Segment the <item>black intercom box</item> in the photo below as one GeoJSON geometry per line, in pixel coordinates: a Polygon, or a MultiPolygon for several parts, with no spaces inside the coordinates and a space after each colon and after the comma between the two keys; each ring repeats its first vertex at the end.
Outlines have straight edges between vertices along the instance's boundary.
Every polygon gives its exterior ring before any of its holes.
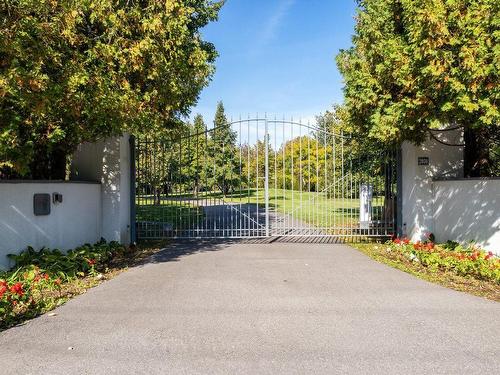
{"type": "Polygon", "coordinates": [[[51,210],[51,198],[50,194],[34,194],[33,200],[34,206],[34,215],[39,216],[45,215],[49,215],[51,210]]]}

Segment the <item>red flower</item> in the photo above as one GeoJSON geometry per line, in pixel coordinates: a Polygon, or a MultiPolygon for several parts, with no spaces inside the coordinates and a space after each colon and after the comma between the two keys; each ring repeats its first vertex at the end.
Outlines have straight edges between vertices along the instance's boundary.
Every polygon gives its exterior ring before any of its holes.
{"type": "Polygon", "coordinates": [[[10,289],[11,293],[19,295],[21,298],[24,294],[23,286],[21,282],[18,282],[16,283],[10,287],[10,289]]]}
{"type": "Polygon", "coordinates": [[[404,244],[409,244],[410,240],[408,238],[404,238],[403,241],[404,244]]]}
{"type": "Polygon", "coordinates": [[[89,266],[92,266],[96,264],[96,260],[94,259],[87,259],[87,264],[88,262],[89,266]]]}
{"type": "Polygon", "coordinates": [[[417,250],[421,249],[421,245],[420,241],[418,241],[414,244],[413,245],[414,249],[417,250]]]}
{"type": "Polygon", "coordinates": [[[49,280],[49,275],[45,273],[44,275],[43,273],[43,277],[45,280],[49,280]]]}
{"type": "Polygon", "coordinates": [[[60,278],[58,278],[53,282],[57,285],[60,285],[61,283],[61,282],[60,278]]]}
{"type": "Polygon", "coordinates": [[[401,242],[402,241],[398,238],[396,238],[392,241],[396,244],[400,244],[401,242]]]}
{"type": "Polygon", "coordinates": [[[486,256],[485,255],[485,260],[488,260],[493,257],[494,254],[493,254],[490,250],[486,256]]]}
{"type": "Polygon", "coordinates": [[[430,250],[434,249],[434,243],[432,242],[428,242],[427,245],[427,249],[430,250]]]}
{"type": "Polygon", "coordinates": [[[0,299],[2,298],[5,293],[8,289],[7,284],[4,280],[0,281],[0,299]]]}

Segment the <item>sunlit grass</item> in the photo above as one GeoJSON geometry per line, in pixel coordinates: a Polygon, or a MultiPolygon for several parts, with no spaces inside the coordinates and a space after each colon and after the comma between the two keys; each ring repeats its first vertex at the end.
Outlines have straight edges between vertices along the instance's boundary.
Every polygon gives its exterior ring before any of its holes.
{"type": "Polygon", "coordinates": [[[167,223],[171,225],[173,229],[185,229],[190,227],[199,221],[203,216],[203,208],[192,204],[187,204],[174,201],[170,201],[162,200],[159,205],[151,204],[141,204],[140,199],[136,207],[136,220],[139,222],[150,222],[167,223]]]}
{"type": "MultiPolygon", "coordinates": [[[[326,193],[304,192],[271,188],[269,192],[269,205],[271,209],[307,223],[320,227],[350,227],[359,225],[359,197],[337,198],[329,197],[326,193]]],[[[196,201],[201,205],[206,204],[220,204],[220,202],[242,204],[258,204],[261,208],[265,207],[264,189],[247,189],[249,190],[234,191],[224,197],[220,192],[201,192],[196,199],[193,195],[182,194],[171,195],[162,199],[159,205],[152,205],[152,196],[148,196],[145,201],[145,196],[137,200],[138,207],[145,207],[141,202],[148,201],[147,208],[142,217],[146,218],[151,221],[164,218],[175,219],[178,225],[185,225],[186,221],[194,223],[202,213],[196,211],[196,201]]],[[[384,197],[373,197],[372,219],[376,220],[382,216],[384,197]]]]}
{"type": "MultiPolygon", "coordinates": [[[[288,215],[305,222],[320,227],[351,226],[359,223],[359,198],[333,198],[322,192],[306,192],[278,189],[269,189],[269,203],[270,207],[278,212],[288,215]]],[[[251,190],[245,194],[236,193],[235,197],[229,195],[225,200],[237,203],[257,203],[261,206],[265,207],[265,198],[263,189],[259,191],[251,190]]],[[[375,215],[381,215],[383,206],[383,198],[376,197],[373,202],[373,211],[375,215]]]]}

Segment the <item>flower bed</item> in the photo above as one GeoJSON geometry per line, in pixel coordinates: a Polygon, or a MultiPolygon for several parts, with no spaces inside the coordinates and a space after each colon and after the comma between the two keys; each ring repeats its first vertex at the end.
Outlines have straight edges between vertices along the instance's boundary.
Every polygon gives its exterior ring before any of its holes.
{"type": "Polygon", "coordinates": [[[455,242],[450,241],[445,244],[438,245],[434,244],[432,234],[428,234],[428,240],[421,242],[412,243],[407,239],[403,239],[395,238],[387,244],[387,252],[398,252],[413,262],[417,262],[426,267],[432,270],[439,270],[454,273],[461,276],[472,277],[479,280],[484,280],[494,282],[500,285],[500,259],[491,252],[487,252],[472,243],[467,246],[463,246],[455,242]]]}
{"type": "Polygon", "coordinates": [[[443,244],[434,244],[434,237],[430,233],[425,241],[414,243],[405,238],[395,238],[383,244],[379,243],[358,243],[350,245],[365,254],[380,262],[428,281],[453,289],[500,302],[500,259],[492,253],[484,250],[473,244],[462,246],[455,242],[450,242],[443,244]]]}
{"type": "MultiPolygon", "coordinates": [[[[72,294],[79,294],[78,290],[71,290],[70,285],[75,289],[75,282],[82,282],[82,289],[86,289],[83,281],[87,278],[100,279],[101,272],[106,272],[111,262],[124,254],[125,248],[118,243],[102,241],[93,245],[85,245],[65,253],[58,250],[43,249],[36,251],[30,247],[18,255],[8,255],[15,262],[15,266],[9,272],[0,272],[0,329],[13,325],[20,321],[33,317],[51,309],[67,300],[72,294]]],[[[86,286],[93,286],[88,281],[86,286]]]]}

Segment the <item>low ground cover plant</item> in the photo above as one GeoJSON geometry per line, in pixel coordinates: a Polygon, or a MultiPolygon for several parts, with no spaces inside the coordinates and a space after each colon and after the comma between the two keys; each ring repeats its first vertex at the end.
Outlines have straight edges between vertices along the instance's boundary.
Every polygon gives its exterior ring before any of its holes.
{"type": "Polygon", "coordinates": [[[446,243],[436,244],[433,234],[429,233],[424,241],[412,242],[406,238],[399,238],[393,237],[390,241],[383,243],[360,243],[351,245],[376,260],[423,279],[449,288],[483,297],[500,302],[500,258],[489,251],[486,251],[473,243],[462,245],[456,242],[449,241],[446,243]]]}
{"type": "Polygon", "coordinates": [[[126,253],[127,249],[118,243],[101,241],[93,245],[87,244],[64,253],[56,249],[42,249],[37,251],[30,247],[18,255],[9,255],[16,265],[8,272],[0,272],[0,329],[5,328],[26,319],[34,317],[63,303],[72,295],[82,293],[78,289],[84,290],[86,286],[92,286],[92,279],[96,281],[103,277],[102,273],[106,273],[112,262],[126,253]]]}
{"type": "Polygon", "coordinates": [[[500,258],[494,255],[491,251],[487,252],[482,249],[473,243],[464,246],[456,242],[448,241],[447,243],[436,245],[433,241],[433,235],[429,234],[427,240],[413,243],[406,239],[395,238],[387,244],[387,251],[394,251],[399,252],[413,262],[417,262],[434,271],[438,270],[452,272],[458,275],[463,276],[472,277],[481,280],[491,281],[500,284],[500,258]]]}

